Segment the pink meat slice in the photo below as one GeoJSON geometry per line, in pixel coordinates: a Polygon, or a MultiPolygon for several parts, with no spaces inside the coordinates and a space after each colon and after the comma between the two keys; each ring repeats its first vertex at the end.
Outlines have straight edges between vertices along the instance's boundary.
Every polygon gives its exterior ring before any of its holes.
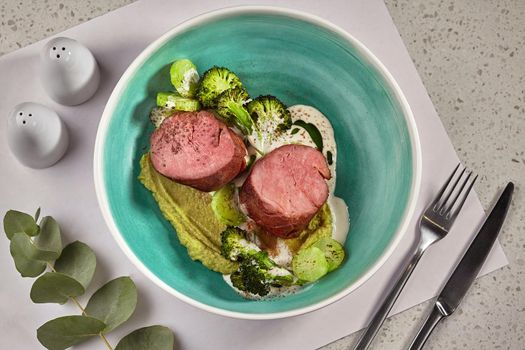
{"type": "Polygon", "coordinates": [[[180,183],[207,192],[217,190],[235,178],[246,166],[245,158],[247,151],[242,139],[224,124],[216,118],[212,112],[205,111],[197,112],[179,112],[168,118],[152,133],[150,140],[150,156],[153,166],[159,173],[180,183]]]}
{"type": "Polygon", "coordinates": [[[249,216],[254,220],[256,224],[269,233],[284,238],[291,238],[297,236],[299,232],[305,228],[313,217],[327,200],[329,191],[326,181],[331,175],[325,157],[317,149],[302,145],[285,145],[274,150],[255,163],[240,192],[240,202],[244,205],[249,216]]]}

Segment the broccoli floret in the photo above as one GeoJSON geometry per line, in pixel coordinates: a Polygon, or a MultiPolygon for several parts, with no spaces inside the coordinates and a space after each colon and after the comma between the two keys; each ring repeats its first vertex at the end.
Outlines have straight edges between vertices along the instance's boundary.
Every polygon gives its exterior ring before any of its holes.
{"type": "Polygon", "coordinates": [[[248,292],[255,295],[265,296],[270,292],[271,286],[260,269],[253,265],[244,263],[240,266],[239,270],[233,273],[230,278],[233,286],[242,291],[248,292]]]}
{"type": "Polygon", "coordinates": [[[269,257],[267,252],[263,251],[255,244],[247,240],[246,239],[246,232],[238,227],[228,226],[221,234],[221,252],[223,256],[233,261],[254,261],[261,266],[267,269],[275,267],[279,266],[269,257]]]}
{"type": "Polygon", "coordinates": [[[260,126],[266,126],[267,123],[271,127],[280,132],[284,131],[290,128],[292,124],[291,115],[287,108],[280,100],[275,97],[270,95],[260,96],[248,103],[247,108],[254,122],[255,123],[260,126]]]}
{"type": "Polygon", "coordinates": [[[265,276],[267,280],[273,286],[278,287],[285,286],[289,286],[295,284],[296,280],[295,276],[291,272],[284,268],[280,267],[275,267],[269,270],[265,270],[265,276]]]}
{"type": "Polygon", "coordinates": [[[268,96],[260,96],[248,103],[247,109],[253,121],[255,131],[248,137],[254,147],[263,152],[267,152],[269,148],[274,140],[279,137],[282,133],[290,128],[292,124],[291,114],[283,103],[275,97],[267,95],[268,96]]]}
{"type": "Polygon", "coordinates": [[[233,286],[242,291],[248,292],[252,294],[263,296],[269,294],[271,286],[276,287],[289,286],[294,284],[295,277],[287,270],[283,268],[275,267],[271,269],[267,269],[259,264],[255,260],[251,260],[241,263],[239,270],[235,271],[230,277],[233,286]]]}
{"type": "Polygon", "coordinates": [[[233,272],[230,276],[230,280],[233,286],[238,289],[244,291],[246,290],[246,287],[243,281],[243,277],[239,268],[237,271],[233,272]]]}
{"type": "Polygon", "coordinates": [[[236,261],[256,255],[256,253],[260,252],[260,248],[256,245],[254,243],[250,242],[245,239],[245,231],[239,228],[231,226],[228,226],[221,234],[221,252],[223,256],[231,260],[236,261]]]}
{"type": "Polygon", "coordinates": [[[249,114],[244,105],[249,98],[248,93],[242,88],[238,87],[233,89],[228,89],[220,94],[217,99],[217,112],[222,119],[228,123],[236,126],[245,135],[251,134],[253,129],[253,122],[249,114]]]}
{"type": "Polygon", "coordinates": [[[230,277],[233,286],[240,290],[263,296],[268,294],[272,286],[278,287],[291,285],[295,283],[295,277],[286,269],[279,266],[268,256],[267,252],[263,251],[256,245],[250,242],[245,239],[245,230],[230,226],[221,233],[222,247],[222,254],[231,260],[240,262],[239,270],[233,273],[230,277]]]}
{"type": "Polygon", "coordinates": [[[205,108],[215,108],[217,105],[217,97],[223,92],[227,90],[236,88],[237,87],[242,88],[242,84],[239,78],[232,72],[226,68],[214,66],[203,74],[200,85],[197,92],[197,97],[205,108]]]}

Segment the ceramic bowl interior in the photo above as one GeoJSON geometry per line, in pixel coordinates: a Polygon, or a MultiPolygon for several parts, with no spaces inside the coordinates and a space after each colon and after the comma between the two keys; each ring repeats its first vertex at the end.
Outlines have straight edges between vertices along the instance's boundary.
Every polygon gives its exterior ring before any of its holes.
{"type": "Polygon", "coordinates": [[[184,301],[212,312],[235,317],[260,319],[290,316],[313,310],[341,298],[364,282],[387,258],[402,235],[412,211],[418,186],[419,168],[417,134],[409,108],[393,79],[365,47],[340,29],[316,17],[287,10],[248,7],[224,10],[204,15],[178,26],[148,47],[127,70],[110,98],[100,125],[95,154],[95,175],[97,192],[104,216],[113,234],[132,261],[155,282],[184,301]],[[343,198],[348,205],[351,226],[345,246],[348,257],[339,269],[294,295],[266,301],[250,301],[242,298],[226,285],[220,274],[207,270],[201,263],[192,261],[170,225],[163,217],[152,196],[137,179],[139,172],[139,159],[149,149],[149,136],[153,129],[148,119],[157,92],[171,90],[168,67],[173,60],[189,57],[196,65],[200,73],[215,65],[228,67],[238,74],[250,95],[271,94],[277,96],[287,105],[304,104],[315,106],[328,117],[334,127],[338,154],[336,196],[343,198]]]}

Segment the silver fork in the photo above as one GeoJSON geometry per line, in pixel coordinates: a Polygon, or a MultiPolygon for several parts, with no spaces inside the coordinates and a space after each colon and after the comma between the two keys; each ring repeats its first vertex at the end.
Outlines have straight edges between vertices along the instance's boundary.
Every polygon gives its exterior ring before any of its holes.
{"type": "Polygon", "coordinates": [[[472,172],[467,172],[465,168],[461,171],[459,163],[435,198],[425,210],[420,219],[419,224],[419,241],[416,249],[404,270],[382,303],[381,307],[377,310],[372,320],[354,348],[354,350],[364,350],[369,347],[409,278],[418,262],[427,248],[444,237],[450,230],[477,178],[472,172]]]}

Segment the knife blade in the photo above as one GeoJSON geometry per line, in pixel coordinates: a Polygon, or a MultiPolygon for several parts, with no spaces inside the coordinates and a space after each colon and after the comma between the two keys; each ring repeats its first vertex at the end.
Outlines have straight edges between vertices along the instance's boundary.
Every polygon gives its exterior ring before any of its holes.
{"type": "Polygon", "coordinates": [[[477,276],[491,249],[500,231],[509,208],[514,187],[513,183],[509,182],[505,188],[474,239],[440,293],[431,312],[416,335],[408,349],[411,350],[417,350],[422,348],[434,328],[440,320],[451,315],[457,308],[465,295],[477,276]]]}

